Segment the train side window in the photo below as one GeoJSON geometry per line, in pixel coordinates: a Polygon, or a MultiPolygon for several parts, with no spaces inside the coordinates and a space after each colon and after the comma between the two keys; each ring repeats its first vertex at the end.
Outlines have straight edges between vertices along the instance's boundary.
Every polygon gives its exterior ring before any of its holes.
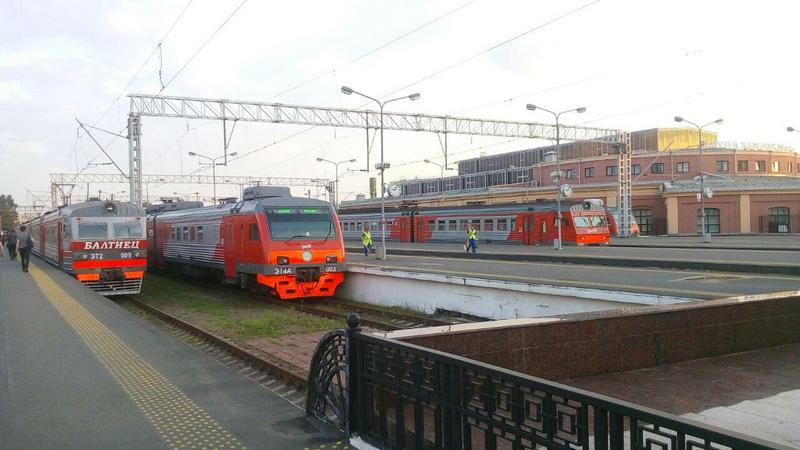
{"type": "Polygon", "coordinates": [[[194,242],[196,241],[196,228],[194,227],[190,227],[189,241],[194,242]]]}
{"type": "Polygon", "coordinates": [[[446,231],[447,227],[446,222],[446,220],[438,220],[437,223],[437,231],[446,231]]]}
{"type": "Polygon", "coordinates": [[[507,231],[507,227],[508,223],[506,218],[501,218],[503,219],[497,219],[497,231],[507,231]]]}
{"type": "Polygon", "coordinates": [[[183,241],[187,241],[189,237],[189,228],[188,226],[184,226],[182,230],[182,236],[181,240],[183,241]]]}
{"type": "Polygon", "coordinates": [[[476,231],[481,231],[481,220],[479,219],[473,219],[470,224],[474,227],[476,231]]]}
{"type": "Polygon", "coordinates": [[[357,225],[357,231],[363,231],[363,223],[359,222],[355,224],[357,225]]]}
{"type": "Polygon", "coordinates": [[[204,234],[204,227],[202,226],[197,226],[197,228],[196,237],[198,242],[203,242],[204,234]]]}
{"type": "Polygon", "coordinates": [[[170,229],[170,240],[175,241],[177,238],[176,233],[176,229],[173,225],[170,229]]]}
{"type": "Polygon", "coordinates": [[[436,221],[431,219],[427,221],[427,230],[430,231],[434,231],[435,229],[435,225],[436,221]]]}
{"type": "Polygon", "coordinates": [[[483,223],[483,231],[494,231],[494,219],[485,219],[483,223]]]}
{"type": "Polygon", "coordinates": [[[249,226],[249,240],[252,241],[256,242],[260,241],[258,226],[256,223],[251,223],[249,226]]]}
{"type": "Polygon", "coordinates": [[[511,222],[510,229],[511,231],[515,231],[516,227],[516,218],[511,218],[511,222]]]}
{"type": "Polygon", "coordinates": [[[448,231],[458,231],[458,222],[459,221],[452,219],[448,221],[448,231]]]}

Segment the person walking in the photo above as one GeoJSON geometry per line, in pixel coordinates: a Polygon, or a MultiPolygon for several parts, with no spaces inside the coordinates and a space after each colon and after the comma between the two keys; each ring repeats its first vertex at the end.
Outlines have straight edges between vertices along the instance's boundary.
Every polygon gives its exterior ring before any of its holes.
{"type": "Polygon", "coordinates": [[[371,234],[368,227],[365,227],[362,233],[361,238],[364,249],[365,256],[369,256],[369,253],[372,246],[372,241],[371,234]]]}
{"type": "Polygon", "coordinates": [[[472,251],[472,253],[477,253],[477,232],[473,225],[470,225],[467,232],[468,245],[467,252],[472,251]]]}
{"type": "Polygon", "coordinates": [[[23,272],[28,272],[30,255],[33,245],[33,241],[32,237],[28,231],[26,231],[26,227],[24,225],[20,227],[20,231],[17,234],[17,248],[19,252],[23,272]]]}
{"type": "Polygon", "coordinates": [[[17,252],[17,235],[15,229],[11,229],[7,234],[7,243],[6,243],[9,255],[10,260],[15,260],[17,252]]]}

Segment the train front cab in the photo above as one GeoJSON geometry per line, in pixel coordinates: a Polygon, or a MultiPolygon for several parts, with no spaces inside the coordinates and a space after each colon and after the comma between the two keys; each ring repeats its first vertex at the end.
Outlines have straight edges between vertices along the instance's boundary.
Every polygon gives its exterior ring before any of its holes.
{"type": "Polygon", "coordinates": [[[267,207],[265,214],[232,215],[224,219],[221,231],[224,235],[226,273],[228,277],[255,275],[255,282],[271,290],[282,300],[301,298],[332,296],[344,279],[345,265],[345,255],[340,226],[336,217],[328,207],[297,207],[277,208],[267,207]]]}
{"type": "Polygon", "coordinates": [[[609,245],[610,239],[610,235],[608,223],[603,212],[595,210],[584,210],[576,208],[570,210],[571,221],[570,232],[575,243],[579,246],[590,245],[609,245]]]}

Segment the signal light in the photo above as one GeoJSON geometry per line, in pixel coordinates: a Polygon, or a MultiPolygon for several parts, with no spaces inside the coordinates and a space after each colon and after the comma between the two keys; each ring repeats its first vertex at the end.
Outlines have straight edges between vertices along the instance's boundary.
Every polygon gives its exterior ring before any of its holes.
{"type": "Polygon", "coordinates": [[[100,279],[100,274],[98,273],[84,273],[80,274],[77,274],[76,277],[79,281],[99,281],[100,279]]]}
{"type": "Polygon", "coordinates": [[[280,265],[288,265],[289,263],[289,258],[285,256],[278,256],[277,259],[277,264],[280,265]]]}
{"type": "Polygon", "coordinates": [[[328,263],[336,263],[337,261],[337,256],[335,255],[328,255],[325,260],[327,264],[328,263]]]}

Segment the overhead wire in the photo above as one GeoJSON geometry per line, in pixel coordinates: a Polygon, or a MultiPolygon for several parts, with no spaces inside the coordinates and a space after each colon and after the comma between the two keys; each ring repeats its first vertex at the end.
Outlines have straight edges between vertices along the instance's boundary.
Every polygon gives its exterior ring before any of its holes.
{"type": "Polygon", "coordinates": [[[344,63],[294,86],[284,90],[277,94],[273,95],[273,99],[279,97],[287,93],[309,84],[317,80],[335,72],[366,57],[383,49],[433,24],[448,16],[453,14],[479,0],[470,0],[445,13],[438,16],[370,50],[344,63]]]}

